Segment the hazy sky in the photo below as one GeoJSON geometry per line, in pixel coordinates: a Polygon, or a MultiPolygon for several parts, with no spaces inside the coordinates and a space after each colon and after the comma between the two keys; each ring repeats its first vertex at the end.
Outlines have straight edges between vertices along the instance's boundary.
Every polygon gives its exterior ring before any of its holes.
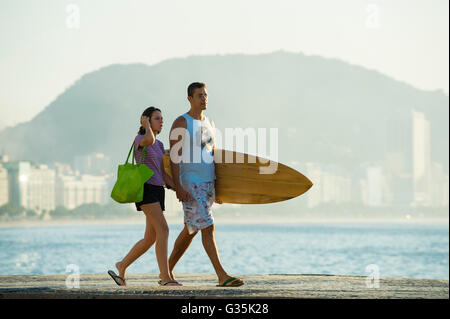
{"type": "Polygon", "coordinates": [[[241,53],[267,53],[280,50],[337,58],[378,71],[419,88],[429,90],[442,89],[448,94],[449,76],[449,0],[277,0],[168,0],[164,1],[142,0],[0,0],[0,128],[29,120],[42,110],[60,94],[84,74],[114,63],[139,63],[154,64],[169,58],[197,55],[241,53]]]}

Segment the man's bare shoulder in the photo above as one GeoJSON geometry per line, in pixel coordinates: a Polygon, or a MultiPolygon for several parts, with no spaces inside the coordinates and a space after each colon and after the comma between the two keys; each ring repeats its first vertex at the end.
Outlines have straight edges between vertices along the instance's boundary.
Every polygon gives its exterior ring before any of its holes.
{"type": "Polygon", "coordinates": [[[187,126],[186,119],[182,116],[180,116],[176,118],[172,125],[172,129],[175,128],[186,128],[187,126]]]}

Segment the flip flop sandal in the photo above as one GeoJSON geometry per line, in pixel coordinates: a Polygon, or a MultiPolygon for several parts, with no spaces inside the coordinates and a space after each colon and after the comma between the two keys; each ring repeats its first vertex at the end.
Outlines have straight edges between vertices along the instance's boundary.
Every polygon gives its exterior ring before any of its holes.
{"type": "Polygon", "coordinates": [[[166,286],[171,283],[173,283],[181,285],[179,282],[175,281],[169,281],[163,284],[162,283],[161,279],[158,283],[162,286],[166,286]]]}
{"type": "Polygon", "coordinates": [[[121,286],[125,286],[126,284],[126,283],[125,279],[124,279],[117,275],[114,271],[110,270],[109,269],[108,273],[116,283],[117,285],[121,286]],[[124,285],[121,284],[118,280],[118,279],[122,280],[122,281],[124,285]]]}
{"type": "MultiPolygon", "coordinates": [[[[162,286],[162,280],[158,280],[158,285],[162,286]]],[[[182,284],[176,281],[175,282],[180,284],[181,286],[182,284]]],[[[169,283],[169,282],[168,281],[168,283],[169,283]]]]}
{"type": "Polygon", "coordinates": [[[244,283],[243,281],[232,283],[232,282],[237,280],[239,279],[235,277],[231,277],[222,284],[220,285],[216,285],[216,287],[238,287],[244,285],[244,283]],[[231,284],[227,284],[230,283],[231,282],[231,284]]]}

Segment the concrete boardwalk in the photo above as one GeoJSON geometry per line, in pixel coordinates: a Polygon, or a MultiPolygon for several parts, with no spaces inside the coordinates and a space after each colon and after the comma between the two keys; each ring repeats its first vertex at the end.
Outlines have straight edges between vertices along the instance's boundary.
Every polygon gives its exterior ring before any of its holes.
{"type": "Polygon", "coordinates": [[[79,288],[67,288],[66,283],[67,275],[31,276],[0,276],[0,298],[81,298],[85,299],[98,298],[193,298],[197,299],[208,298],[322,298],[369,299],[377,298],[414,299],[420,298],[433,299],[449,299],[449,280],[435,280],[384,278],[379,279],[379,288],[366,288],[366,277],[354,276],[308,275],[244,275],[238,276],[246,281],[246,285],[234,288],[228,288],[216,287],[216,276],[209,274],[175,274],[184,287],[162,287],[157,284],[158,277],[154,274],[128,274],[127,287],[120,287],[106,274],[80,274],[79,288]]]}

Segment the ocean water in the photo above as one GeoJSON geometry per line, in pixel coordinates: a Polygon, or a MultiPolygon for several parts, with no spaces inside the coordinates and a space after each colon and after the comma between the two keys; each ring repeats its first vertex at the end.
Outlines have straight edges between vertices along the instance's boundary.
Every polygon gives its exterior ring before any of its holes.
{"type": "MultiPolygon", "coordinates": [[[[426,279],[449,279],[449,225],[423,224],[319,224],[308,223],[306,224],[216,224],[216,238],[222,263],[226,271],[231,274],[324,274],[372,276],[374,264],[381,277],[421,278],[426,279]]],[[[78,265],[80,273],[105,273],[109,269],[114,269],[115,262],[121,260],[135,243],[143,237],[145,225],[84,225],[79,226],[19,227],[0,228],[0,275],[28,275],[69,274],[68,265],[78,265]]],[[[215,273],[201,242],[201,234],[198,234],[186,253],[176,266],[174,273],[215,273]]],[[[154,246],[128,268],[127,273],[159,273],[154,246]]],[[[177,236],[182,229],[182,225],[169,225],[170,230],[169,243],[169,255],[177,236]]]]}

